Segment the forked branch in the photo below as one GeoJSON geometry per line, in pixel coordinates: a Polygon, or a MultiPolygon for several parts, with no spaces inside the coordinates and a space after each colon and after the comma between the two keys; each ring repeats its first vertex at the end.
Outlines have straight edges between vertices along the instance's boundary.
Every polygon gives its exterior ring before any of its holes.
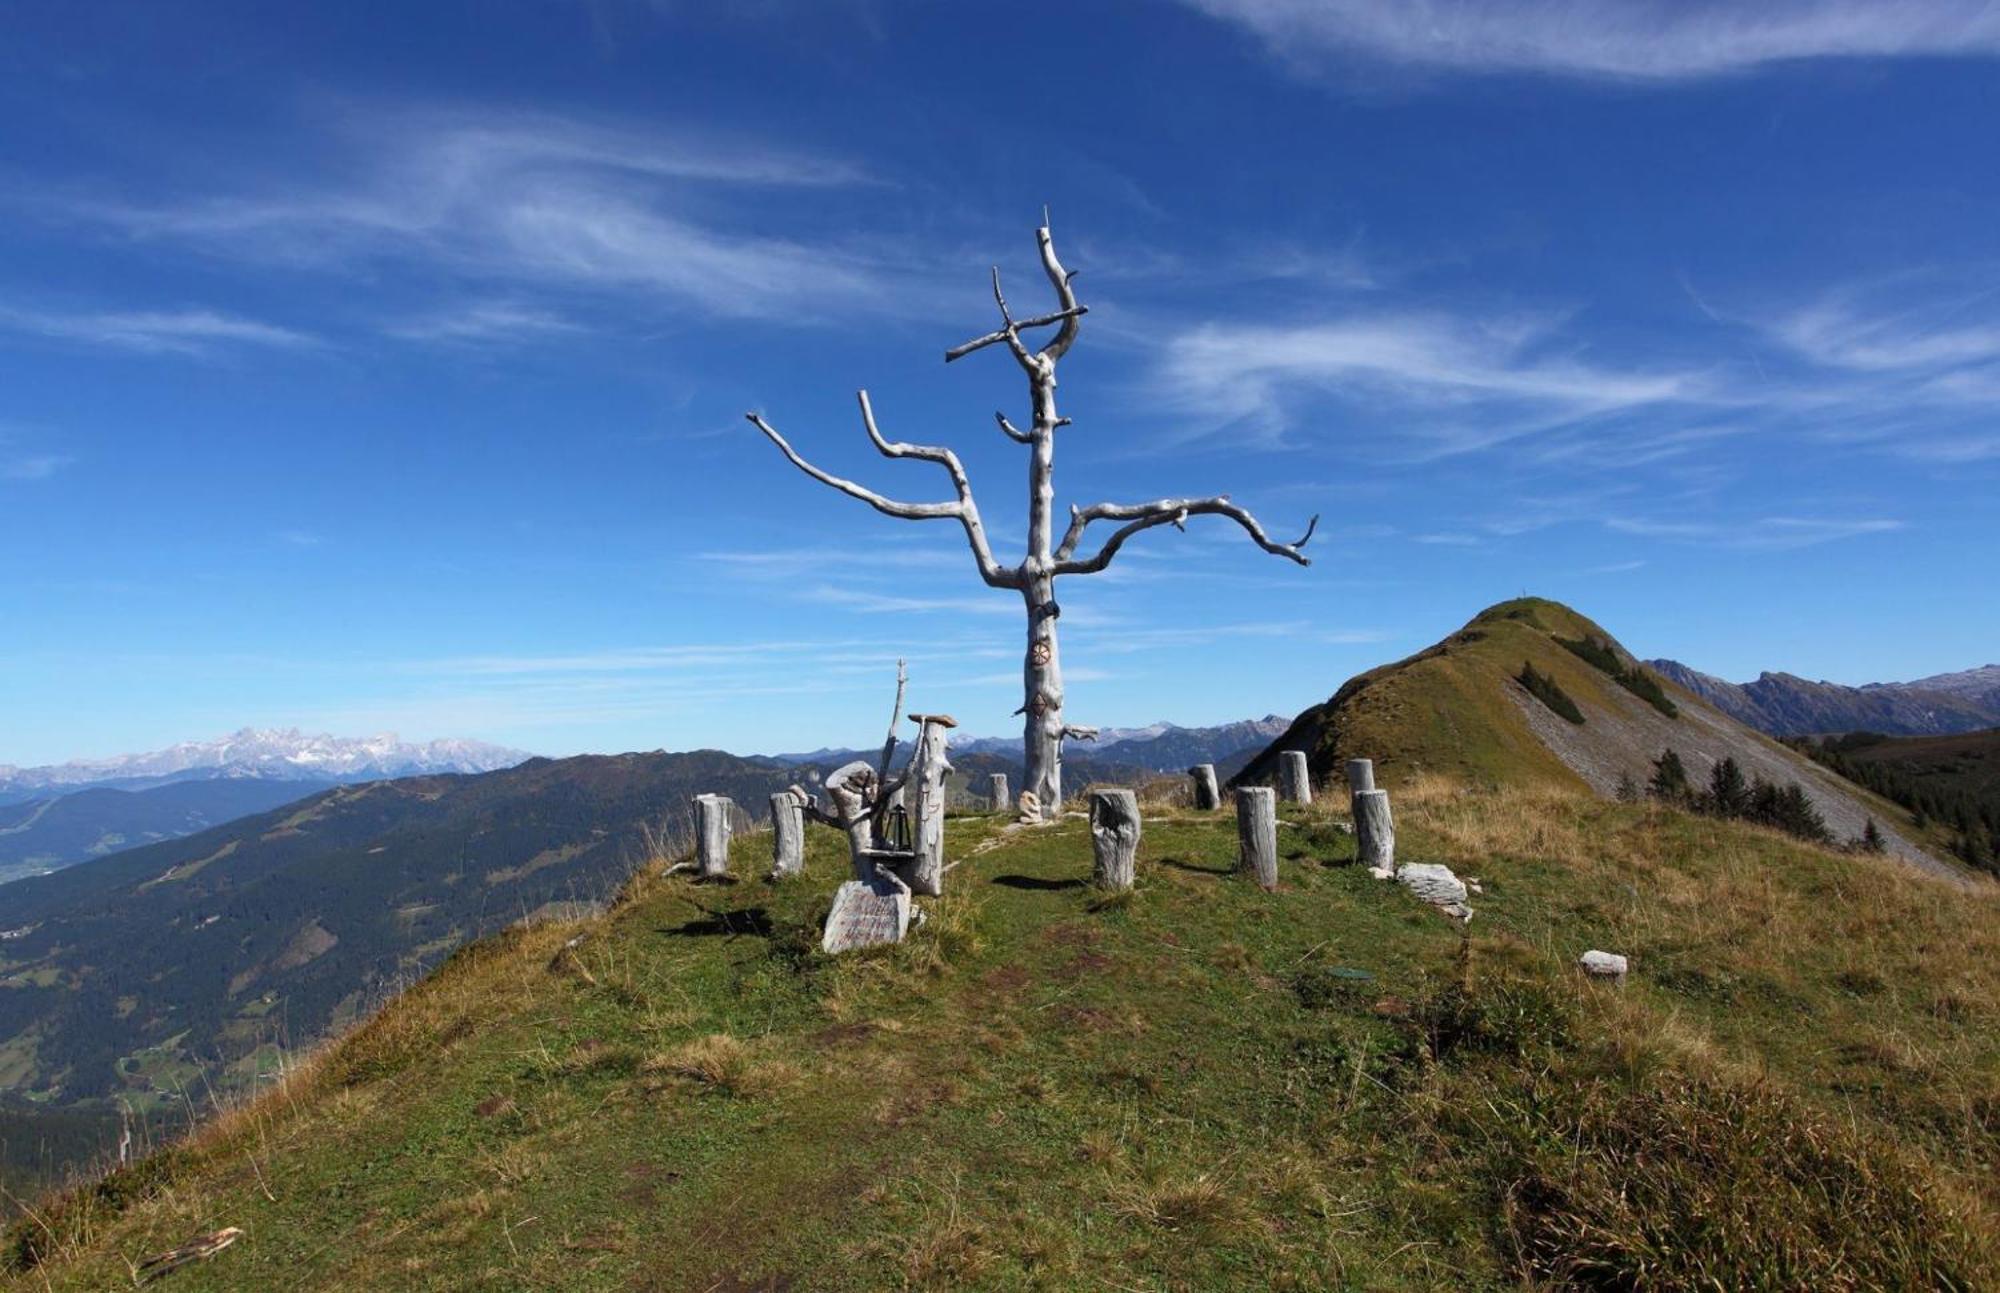
{"type": "Polygon", "coordinates": [[[1018,588],[1018,572],[1002,567],[993,556],[968,478],[958,457],[949,449],[886,440],[879,431],[866,390],[857,393],[865,429],[873,445],[887,458],[915,458],[943,465],[951,479],[956,495],[955,501],[910,502],[889,498],[867,487],[821,469],[804,458],[758,412],[744,415],[776,446],[792,464],[811,477],[890,516],[902,519],[955,519],[961,522],[983,580],[993,587],[1018,588]]]}
{"type": "Polygon", "coordinates": [[[1144,530],[1171,523],[1179,529],[1191,515],[1219,515],[1235,521],[1261,549],[1274,555],[1283,556],[1305,566],[1312,563],[1301,551],[1315,532],[1318,518],[1314,516],[1302,537],[1289,544],[1272,541],[1254,516],[1223,496],[1204,499],[1165,499],[1130,505],[1102,503],[1072,510],[1071,522],[1055,554],[1054,575],[1096,573],[1106,568],[1127,539],[1144,530]],[[1086,559],[1073,557],[1088,525],[1100,519],[1129,521],[1113,533],[1096,554],[1086,559]]]}

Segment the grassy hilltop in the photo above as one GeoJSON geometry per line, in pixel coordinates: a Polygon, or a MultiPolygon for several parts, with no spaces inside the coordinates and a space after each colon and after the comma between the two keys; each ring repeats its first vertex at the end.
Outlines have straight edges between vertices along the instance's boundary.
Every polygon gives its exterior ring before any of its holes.
{"type": "MultiPolygon", "coordinates": [[[[2000,1284],[2000,897],[1927,879],[1893,860],[1823,851],[1755,827],[1593,797],[1555,777],[1518,790],[1473,789],[1433,774],[1402,780],[1396,799],[1402,858],[1442,861],[1485,882],[1469,932],[1352,865],[1329,805],[1286,810],[1281,891],[1266,894],[1230,871],[1236,845],[1229,815],[1150,814],[1133,895],[1107,903],[1086,887],[1090,845],[1082,822],[1011,833],[986,816],[950,822],[951,892],[905,946],[828,962],[816,952],[817,920],[846,868],[835,833],[815,828],[802,880],[708,888],[645,871],[607,917],[513,931],[467,949],[361,1029],[183,1147],[39,1207],[10,1235],[11,1289],[124,1288],[134,1262],[224,1225],[246,1232],[231,1249],[168,1280],[185,1290],[294,1288],[669,1289],[1488,1287],[1977,1288],[2000,1284]],[[1583,981],[1570,963],[1590,946],[1635,957],[1623,989],[1583,981]]],[[[761,875],[769,841],[750,835],[736,845],[737,873],[761,875]]]]}

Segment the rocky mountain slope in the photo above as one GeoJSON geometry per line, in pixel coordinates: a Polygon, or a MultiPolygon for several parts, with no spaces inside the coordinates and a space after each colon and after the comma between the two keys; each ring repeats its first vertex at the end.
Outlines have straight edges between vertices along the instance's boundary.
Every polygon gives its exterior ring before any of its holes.
{"type": "Polygon", "coordinates": [[[1278,750],[1304,749],[1316,779],[1340,782],[1347,757],[1375,758],[1378,780],[1389,786],[1429,771],[1496,785],[1555,782],[1611,796],[1625,783],[1645,786],[1656,758],[1670,748],[1680,755],[1694,784],[1704,784],[1717,761],[1733,758],[1747,777],[1802,788],[1837,840],[1857,840],[1873,818],[1889,850],[1913,865],[1940,876],[1957,877],[1960,870],[1919,844],[1906,813],[1722,713],[1692,693],[1671,686],[1657,706],[1564,644],[1602,643],[1621,671],[1641,669],[1636,659],[1596,624],[1559,603],[1529,597],[1491,607],[1447,639],[1407,659],[1349,680],[1331,699],[1307,711],[1238,777],[1244,780],[1268,779],[1278,750]],[[1528,664],[1575,702],[1581,722],[1568,720],[1529,692],[1519,679],[1528,664]]]}
{"type": "Polygon", "coordinates": [[[264,730],[245,728],[225,738],[180,743],[163,750],[27,768],[0,765],[0,804],[92,787],[140,789],[186,780],[244,778],[332,782],[354,782],[412,775],[485,772],[513,766],[531,757],[524,752],[473,740],[447,739],[405,744],[392,734],[363,738],[346,738],[287,729],[264,730]]]}
{"type": "Polygon", "coordinates": [[[2000,725],[2000,665],[1903,683],[1875,684],[1859,687],[1804,679],[1790,674],[1766,672],[1750,683],[1734,684],[1671,660],[1650,660],[1646,665],[1731,717],[1770,735],[1789,736],[1865,731],[1896,735],[1948,734],[2000,725]]]}

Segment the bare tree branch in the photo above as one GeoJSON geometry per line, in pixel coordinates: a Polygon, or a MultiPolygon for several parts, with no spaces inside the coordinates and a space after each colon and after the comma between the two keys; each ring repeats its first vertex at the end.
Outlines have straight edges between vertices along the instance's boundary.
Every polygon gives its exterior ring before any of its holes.
{"type": "Polygon", "coordinates": [[[1010,439],[1022,444],[1028,444],[1032,442],[1032,437],[1016,428],[1002,412],[996,411],[994,416],[1000,428],[1010,439]]]}
{"type": "Polygon", "coordinates": [[[1086,310],[1078,306],[1072,286],[1073,273],[1064,269],[1057,258],[1045,210],[1043,223],[1037,231],[1038,244],[1044,269],[1057,295],[1063,318],[1062,327],[1040,353],[1051,361],[1059,360],[1073,344],[1079,328],[1077,318],[1086,310]]]}
{"type": "Polygon", "coordinates": [[[909,457],[940,463],[950,475],[957,495],[956,501],[915,503],[892,499],[845,478],[838,477],[808,462],[757,412],[748,413],[745,417],[772,441],[792,464],[813,478],[888,515],[901,519],[956,519],[961,522],[982,577],[990,587],[1019,588],[1019,572],[1001,566],[994,557],[965,470],[956,455],[948,449],[888,441],[879,432],[866,391],[858,393],[865,428],[873,445],[885,456],[895,458],[909,457]]]}
{"type": "MultiPolygon", "coordinates": [[[[1089,307],[1078,305],[1053,313],[1013,322],[1012,329],[1018,339],[1019,330],[1046,326],[1060,322],[1067,324],[1078,317],[1089,312],[1089,307]]],[[[1008,340],[1009,328],[1001,328],[946,351],[944,360],[948,363],[985,347],[1008,340]]]]}
{"type": "Polygon", "coordinates": [[[1082,508],[1072,508],[1072,519],[1057,553],[1052,573],[1059,575],[1094,573],[1104,569],[1131,535],[1168,523],[1180,527],[1190,515],[1220,515],[1236,521],[1259,547],[1269,553],[1286,557],[1303,566],[1312,564],[1301,551],[1316,529],[1318,517],[1314,516],[1302,538],[1290,544],[1273,542],[1253,515],[1229,501],[1225,495],[1206,499],[1165,499],[1143,504],[1097,504],[1082,508]],[[1088,525],[1098,519],[1130,520],[1115,532],[1094,556],[1077,560],[1073,555],[1088,525]]]}

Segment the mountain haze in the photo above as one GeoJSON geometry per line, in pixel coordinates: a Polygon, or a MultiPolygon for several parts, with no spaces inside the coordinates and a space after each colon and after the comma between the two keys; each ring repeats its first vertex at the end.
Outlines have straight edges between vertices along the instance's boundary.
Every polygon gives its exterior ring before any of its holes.
{"type": "Polygon", "coordinates": [[[306,797],[329,788],[324,781],[232,778],[176,782],[138,791],[96,787],[48,798],[0,805],[0,883],[56,870],[123,850],[182,836],[306,797]]]}

